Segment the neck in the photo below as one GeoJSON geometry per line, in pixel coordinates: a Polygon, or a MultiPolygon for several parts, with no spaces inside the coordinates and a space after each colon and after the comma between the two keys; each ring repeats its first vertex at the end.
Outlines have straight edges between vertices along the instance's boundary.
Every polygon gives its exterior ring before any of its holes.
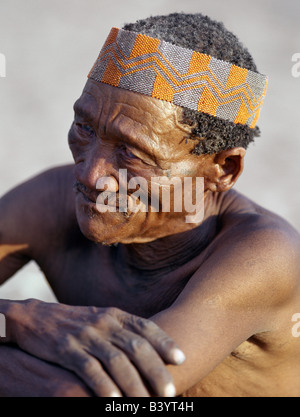
{"type": "Polygon", "coordinates": [[[126,270],[131,272],[137,272],[139,279],[143,278],[158,277],[178,268],[197,256],[205,249],[214,238],[218,232],[221,209],[221,198],[217,195],[212,195],[209,201],[206,205],[204,221],[197,227],[191,230],[162,238],[156,240],[148,243],[138,244],[119,245],[118,250],[121,262],[121,264],[126,266],[126,270]]]}

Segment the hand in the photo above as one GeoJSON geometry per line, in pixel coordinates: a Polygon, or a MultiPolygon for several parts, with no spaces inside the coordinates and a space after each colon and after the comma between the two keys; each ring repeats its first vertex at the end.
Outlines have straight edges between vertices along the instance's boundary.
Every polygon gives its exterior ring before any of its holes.
{"type": "Polygon", "coordinates": [[[56,364],[75,373],[98,396],[148,396],[152,395],[163,396],[175,396],[175,389],[171,375],[167,370],[165,363],[180,365],[184,360],[184,356],[173,340],[169,337],[153,322],[127,313],[115,308],[76,307],[59,304],[51,304],[33,300],[29,300],[18,304],[18,320],[15,320],[14,334],[15,342],[25,351],[37,357],[56,364]]]}

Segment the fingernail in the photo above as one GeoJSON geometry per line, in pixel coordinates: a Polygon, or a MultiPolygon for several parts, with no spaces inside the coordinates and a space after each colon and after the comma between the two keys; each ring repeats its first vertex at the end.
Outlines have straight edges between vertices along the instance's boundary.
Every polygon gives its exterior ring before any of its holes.
{"type": "Polygon", "coordinates": [[[173,352],[173,357],[175,362],[179,365],[183,363],[186,359],[186,358],[183,352],[179,349],[174,349],[173,352]]]}
{"type": "Polygon", "coordinates": [[[110,393],[112,394],[109,395],[109,397],[121,397],[121,396],[118,392],[114,391],[110,393]]]}
{"type": "Polygon", "coordinates": [[[165,388],[164,391],[164,396],[167,397],[175,397],[176,393],[176,389],[173,383],[168,383],[165,388]]]}

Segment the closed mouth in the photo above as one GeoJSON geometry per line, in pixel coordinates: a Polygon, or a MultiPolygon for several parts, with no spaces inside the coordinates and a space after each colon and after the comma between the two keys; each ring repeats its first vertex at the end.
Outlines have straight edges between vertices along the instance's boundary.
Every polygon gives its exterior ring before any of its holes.
{"type": "Polygon", "coordinates": [[[95,204],[97,199],[98,193],[94,192],[95,191],[90,190],[81,183],[77,181],[75,183],[73,187],[74,192],[76,193],[80,193],[84,198],[87,202],[95,204]]]}
{"type": "MultiPolygon", "coordinates": [[[[100,194],[100,192],[93,191],[89,189],[84,185],[80,182],[76,181],[73,187],[74,192],[83,196],[83,197],[88,203],[97,204],[97,200],[100,194]]],[[[107,197],[105,206],[110,207],[115,207],[117,211],[119,211],[123,213],[128,210],[128,209],[119,198],[118,194],[115,196],[116,200],[115,204],[109,204],[109,199],[107,195],[107,197]]]]}

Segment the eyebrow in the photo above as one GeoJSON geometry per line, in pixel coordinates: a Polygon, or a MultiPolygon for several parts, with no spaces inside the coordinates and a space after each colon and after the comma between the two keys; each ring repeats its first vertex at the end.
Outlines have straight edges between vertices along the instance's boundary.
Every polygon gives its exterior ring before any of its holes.
{"type": "Polygon", "coordinates": [[[75,103],[73,107],[74,112],[78,115],[85,118],[89,119],[93,118],[92,117],[91,113],[88,108],[79,104],[75,103]]]}
{"type": "Polygon", "coordinates": [[[128,122],[124,114],[120,114],[113,122],[109,129],[109,133],[119,138],[125,142],[137,148],[146,155],[153,159],[153,157],[148,153],[153,149],[150,142],[153,142],[153,138],[152,138],[147,134],[141,131],[137,131],[139,130],[134,127],[139,124],[136,122],[128,122]],[[125,118],[122,118],[120,122],[120,117],[125,117],[125,118]]]}
{"type": "Polygon", "coordinates": [[[92,110],[95,109],[94,103],[90,102],[82,103],[81,98],[80,98],[74,103],[73,108],[74,112],[81,117],[83,117],[88,120],[91,121],[92,121],[96,120],[97,116],[96,112],[92,110]]]}

